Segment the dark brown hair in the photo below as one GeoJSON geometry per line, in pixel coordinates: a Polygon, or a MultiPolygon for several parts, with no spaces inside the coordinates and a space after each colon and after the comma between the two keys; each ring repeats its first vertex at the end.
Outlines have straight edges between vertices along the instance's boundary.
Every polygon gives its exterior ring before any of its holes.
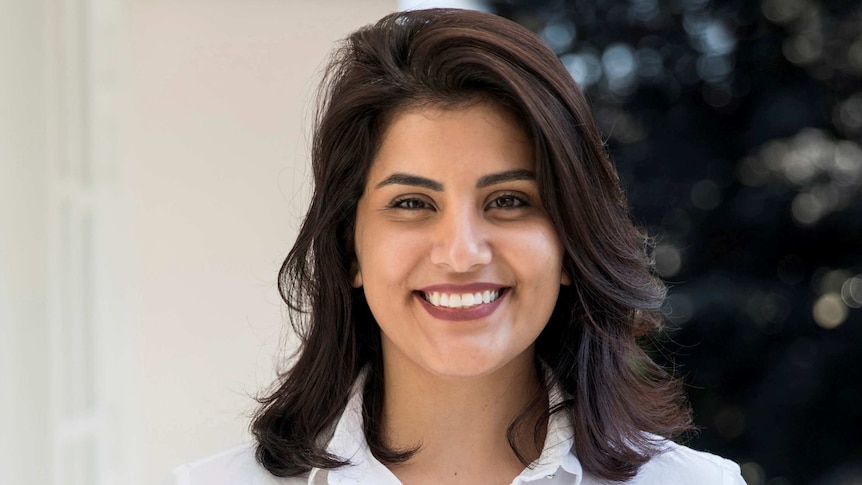
{"type": "MultiPolygon", "coordinates": [[[[251,427],[258,441],[257,460],[276,476],[297,475],[315,467],[332,468],[346,464],[326,452],[326,442],[347,402],[352,384],[364,367],[371,368],[364,394],[365,435],[372,451],[382,462],[391,464],[407,459],[411,454],[387,448],[380,433],[383,380],[378,328],[361,291],[351,288],[352,238],[357,204],[386,124],[397,111],[421,104],[455,106],[486,98],[515,113],[535,145],[537,186],[564,248],[564,269],[574,284],[562,288],[554,313],[537,341],[536,353],[572,398],[549,412],[568,412],[574,421],[575,452],[587,473],[609,480],[628,480],[658,451],[659,437],[672,438],[690,428],[689,413],[682,400],[679,385],[641,349],[638,339],[660,328],[664,287],[651,272],[645,236],[633,226],[614,166],[607,156],[584,97],[555,55],[530,31],[506,19],[483,13],[448,8],[394,13],[351,34],[334,53],[323,80],[314,131],[312,154],[314,189],[311,203],[296,241],[280,270],[279,289],[291,312],[291,322],[301,341],[293,368],[281,375],[273,391],[263,399],[251,427]]],[[[513,435],[518,419],[509,429],[510,442],[520,458],[513,435]]]]}

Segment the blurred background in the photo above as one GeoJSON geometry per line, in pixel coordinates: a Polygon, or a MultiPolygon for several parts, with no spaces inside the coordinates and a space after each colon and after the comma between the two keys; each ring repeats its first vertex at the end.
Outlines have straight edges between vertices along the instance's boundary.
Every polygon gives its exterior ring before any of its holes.
{"type": "Polygon", "coordinates": [[[862,484],[862,146],[862,2],[798,0],[589,0],[488,2],[489,9],[533,29],[551,46],[586,93],[628,193],[635,219],[657,238],[656,268],[671,288],[665,311],[669,329],[654,353],[685,378],[696,422],[702,429],[688,444],[739,461],[748,484],[862,484]]]}
{"type": "Polygon", "coordinates": [[[655,346],[654,355],[684,376],[700,430],[688,444],[739,461],[749,485],[862,484],[862,21],[859,1],[767,0],[575,0],[410,2],[391,0],[0,0],[0,484],[158,484],[172,467],[245,441],[253,394],[272,381],[275,368],[291,347],[275,286],[276,270],[291,244],[308,196],[307,142],[316,83],[333,41],[395,9],[445,5],[480,9],[506,16],[537,32],[559,56],[588,97],[628,193],[634,218],[657,238],[656,266],[671,288],[667,305],[668,331],[655,346]]]}

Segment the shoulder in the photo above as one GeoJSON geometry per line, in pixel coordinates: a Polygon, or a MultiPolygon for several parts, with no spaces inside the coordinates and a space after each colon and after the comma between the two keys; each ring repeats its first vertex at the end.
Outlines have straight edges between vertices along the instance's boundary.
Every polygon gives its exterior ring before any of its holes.
{"type": "Polygon", "coordinates": [[[709,453],[694,450],[685,446],[672,442],[665,442],[664,451],[642,466],[638,474],[629,484],[634,485],[683,484],[711,485],[745,485],[738,465],[732,461],[709,453]]]}
{"type": "Polygon", "coordinates": [[[280,478],[272,475],[255,460],[255,442],[249,442],[244,444],[178,467],[169,476],[161,485],[232,485],[236,484],[251,485],[298,485],[307,483],[307,477],[294,477],[280,478]]]}

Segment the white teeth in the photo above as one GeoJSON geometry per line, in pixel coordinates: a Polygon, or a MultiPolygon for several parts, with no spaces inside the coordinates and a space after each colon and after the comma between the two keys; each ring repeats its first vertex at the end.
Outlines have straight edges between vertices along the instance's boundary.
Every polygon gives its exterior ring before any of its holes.
{"type": "Polygon", "coordinates": [[[434,306],[452,308],[467,308],[482,304],[487,304],[496,300],[499,296],[499,290],[486,290],[482,292],[459,294],[451,294],[435,292],[425,293],[425,299],[434,306]]]}

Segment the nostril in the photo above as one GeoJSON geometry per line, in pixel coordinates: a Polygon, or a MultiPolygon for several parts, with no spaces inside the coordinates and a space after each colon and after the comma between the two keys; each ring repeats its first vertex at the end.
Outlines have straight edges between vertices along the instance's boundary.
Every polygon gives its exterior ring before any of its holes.
{"type": "Polygon", "coordinates": [[[431,261],[435,264],[448,267],[452,270],[458,272],[467,272],[481,266],[489,264],[492,256],[490,246],[482,237],[465,237],[464,233],[447,238],[443,238],[431,249],[431,261]]]}

